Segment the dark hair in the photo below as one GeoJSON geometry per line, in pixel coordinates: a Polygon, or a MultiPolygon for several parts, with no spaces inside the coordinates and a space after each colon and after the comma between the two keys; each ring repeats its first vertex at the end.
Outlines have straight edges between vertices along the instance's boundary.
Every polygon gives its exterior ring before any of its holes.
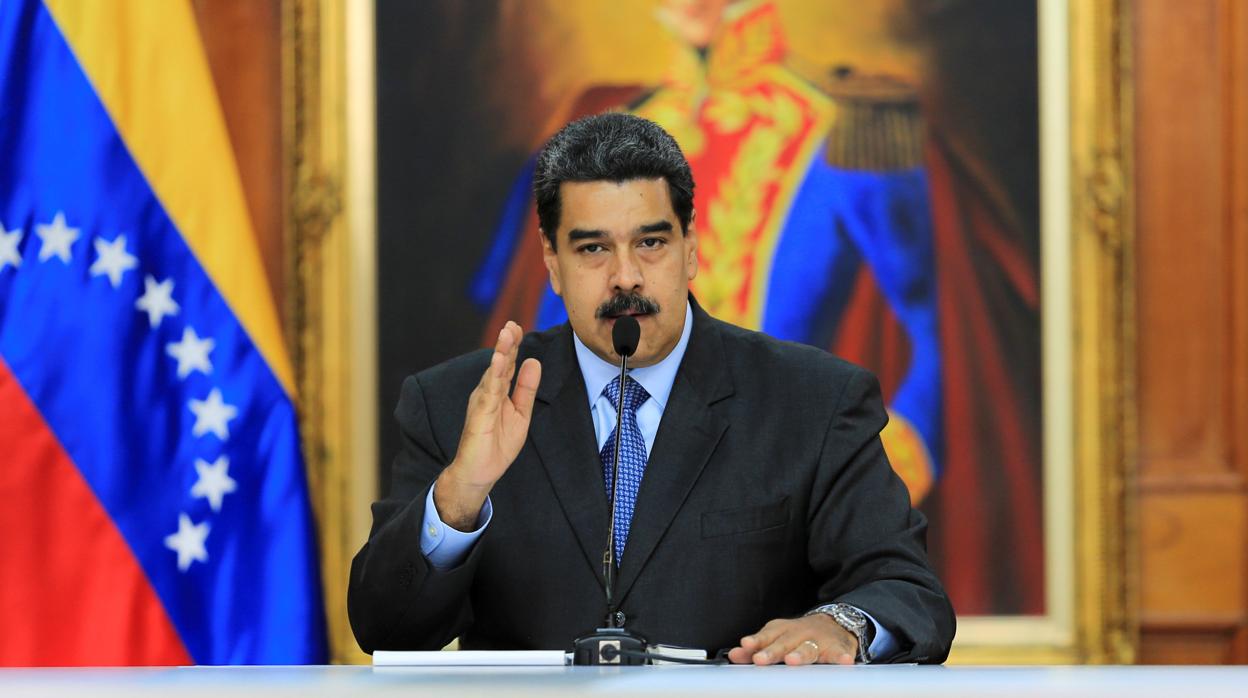
{"type": "Polygon", "coordinates": [[[692,215],[694,183],[690,167],[674,138],[654,122],[630,114],[606,113],[576,120],[565,126],[546,143],[537,157],[533,182],[533,189],[540,226],[554,248],[561,214],[560,186],[564,182],[610,181],[617,183],[637,179],[665,178],[673,208],[681,225],[682,233],[686,233],[692,215]]]}

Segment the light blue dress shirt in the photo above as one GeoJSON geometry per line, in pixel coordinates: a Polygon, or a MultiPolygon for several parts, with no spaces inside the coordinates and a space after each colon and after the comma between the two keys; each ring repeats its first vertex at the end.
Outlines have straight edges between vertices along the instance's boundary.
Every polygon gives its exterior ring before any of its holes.
{"type": "MultiPolygon", "coordinates": [[[[630,369],[628,374],[640,384],[650,396],[637,410],[637,421],[645,443],[647,454],[651,453],[659,425],[690,338],[693,321],[691,307],[687,304],[682,334],[676,346],[663,360],[652,366],[630,369]]],[[[463,532],[446,525],[438,516],[431,487],[427,497],[421,539],[421,551],[436,569],[451,569],[464,561],[473,545],[492,519],[492,502],[487,498],[474,531],[463,532]]],[[[605,386],[618,376],[619,367],[598,357],[573,333],[574,347],[585,384],[599,451],[603,448],[616,424],[616,407],[603,393],[605,386]]],[[[897,645],[894,637],[869,614],[865,614],[875,626],[876,633],[869,654],[878,661],[894,654],[897,645]]]]}
{"type": "MultiPolygon", "coordinates": [[[[687,305],[682,333],[677,345],[663,360],[652,366],[629,369],[628,374],[643,387],[651,397],[637,408],[637,421],[645,443],[647,455],[652,452],[659,425],[690,338],[692,325],[692,309],[687,305]]],[[[616,425],[616,407],[604,393],[605,387],[619,375],[619,366],[603,360],[595,354],[574,334],[574,346],[585,384],[597,441],[597,451],[601,451],[616,425]]]]}

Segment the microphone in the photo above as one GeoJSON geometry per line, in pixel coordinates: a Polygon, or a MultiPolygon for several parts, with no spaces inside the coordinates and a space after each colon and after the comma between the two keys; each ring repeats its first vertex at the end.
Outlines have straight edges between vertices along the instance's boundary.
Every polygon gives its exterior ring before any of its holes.
{"type": "Polygon", "coordinates": [[[652,647],[638,634],[617,625],[614,604],[614,578],[616,563],[614,558],[615,538],[614,526],[619,478],[619,467],[624,389],[628,358],[636,352],[640,337],[640,325],[632,316],[621,316],[616,319],[612,334],[614,351],[620,358],[620,390],[617,402],[616,437],[614,446],[610,520],[606,549],[603,556],[604,576],[607,607],[606,625],[588,634],[575,639],[573,644],[572,661],[573,665],[641,665],[657,661],[688,664],[724,664],[728,661],[722,652],[715,659],[701,659],[660,653],[665,650],[681,649],[659,645],[652,647]]]}
{"type": "Polygon", "coordinates": [[[635,353],[640,337],[640,327],[638,321],[632,316],[624,315],[617,318],[612,333],[614,350],[623,360],[635,353]]]}
{"type": "Polygon", "coordinates": [[[615,537],[615,525],[619,476],[619,468],[624,390],[628,359],[636,350],[640,337],[640,325],[634,317],[625,315],[617,318],[612,331],[613,349],[620,358],[619,394],[617,402],[616,437],[614,444],[612,486],[610,502],[611,514],[609,524],[608,539],[603,561],[605,585],[608,609],[607,627],[616,627],[612,608],[613,604],[613,580],[616,563],[614,559],[615,537]]]}
{"type": "Polygon", "coordinates": [[[640,337],[640,325],[634,317],[625,315],[616,318],[612,333],[613,349],[620,358],[620,388],[617,403],[616,436],[614,445],[612,487],[608,538],[603,557],[603,566],[607,608],[606,627],[574,640],[573,663],[579,665],[620,664],[644,664],[647,660],[647,643],[644,639],[616,624],[613,593],[616,562],[614,557],[616,516],[624,391],[628,359],[636,351],[640,337]]]}

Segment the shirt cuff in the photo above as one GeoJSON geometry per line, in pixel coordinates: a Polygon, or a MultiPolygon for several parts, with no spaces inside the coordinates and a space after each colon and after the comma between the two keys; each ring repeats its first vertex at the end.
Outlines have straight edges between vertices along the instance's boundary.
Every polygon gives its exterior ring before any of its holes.
{"type": "Polygon", "coordinates": [[[463,563],[472,548],[492,519],[492,503],[488,496],[478,517],[476,530],[469,532],[463,532],[446,525],[439,516],[434,501],[434,489],[436,483],[430,489],[426,499],[425,510],[420,543],[422,553],[434,568],[441,570],[451,569],[463,563]]]}
{"type": "Polygon", "coordinates": [[[886,661],[896,653],[898,648],[897,641],[893,634],[875,620],[869,613],[862,611],[874,626],[875,631],[874,638],[868,650],[868,654],[871,663],[876,663],[886,661]]]}

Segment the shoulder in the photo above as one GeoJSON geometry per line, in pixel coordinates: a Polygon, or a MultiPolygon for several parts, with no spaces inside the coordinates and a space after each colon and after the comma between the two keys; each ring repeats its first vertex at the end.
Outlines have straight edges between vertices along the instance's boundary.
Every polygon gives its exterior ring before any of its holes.
{"type": "Polygon", "coordinates": [[[865,369],[819,348],[794,342],[780,340],[761,332],[749,330],[712,319],[722,339],[726,360],[737,388],[768,395],[786,395],[799,404],[812,400],[825,406],[831,398],[839,402],[839,398],[851,385],[868,387],[876,383],[875,376],[865,369]]]}

